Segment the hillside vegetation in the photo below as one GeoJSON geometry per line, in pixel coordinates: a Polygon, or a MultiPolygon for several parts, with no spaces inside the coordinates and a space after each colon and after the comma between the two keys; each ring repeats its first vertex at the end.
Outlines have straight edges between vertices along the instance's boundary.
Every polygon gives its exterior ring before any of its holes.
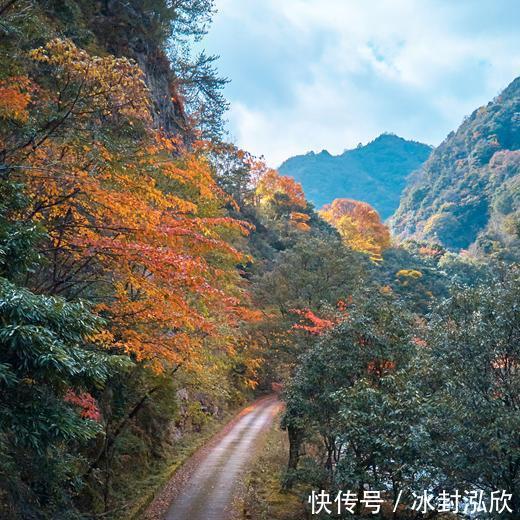
{"type": "Polygon", "coordinates": [[[440,243],[446,247],[457,250],[467,248],[473,244],[486,253],[498,252],[519,238],[520,180],[520,78],[516,78],[499,96],[486,105],[477,109],[464,121],[456,132],[452,132],[434,152],[418,173],[414,174],[403,196],[400,206],[390,223],[394,233],[401,237],[411,237],[440,243]]]}

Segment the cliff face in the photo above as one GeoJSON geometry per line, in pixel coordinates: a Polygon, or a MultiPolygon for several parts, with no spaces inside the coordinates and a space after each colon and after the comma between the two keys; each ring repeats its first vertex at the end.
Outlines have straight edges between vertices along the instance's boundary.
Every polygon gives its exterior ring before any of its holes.
{"type": "Polygon", "coordinates": [[[519,184],[520,166],[520,78],[516,78],[496,99],[476,110],[436,149],[420,171],[412,177],[391,224],[394,233],[400,236],[438,242],[449,248],[456,249],[466,248],[475,243],[486,250],[494,249],[493,241],[511,241],[518,233],[518,212],[520,208],[519,184]]]}
{"type": "Polygon", "coordinates": [[[125,56],[133,59],[138,63],[145,74],[147,84],[151,92],[151,96],[155,106],[154,114],[156,125],[167,132],[180,135],[187,139],[190,133],[190,127],[177,86],[177,80],[171,68],[165,47],[169,36],[165,24],[161,20],[160,14],[145,8],[146,2],[123,2],[115,0],[108,0],[99,12],[91,18],[90,26],[98,41],[102,43],[108,52],[117,56],[125,56]]]}
{"type": "Polygon", "coordinates": [[[167,55],[172,29],[172,21],[177,14],[174,8],[162,0],[133,0],[75,1],[39,0],[42,15],[48,19],[49,25],[58,35],[70,38],[79,46],[99,55],[110,54],[120,57],[124,56],[135,60],[143,70],[154,106],[153,114],[156,126],[170,134],[178,136],[186,145],[193,140],[193,130],[184,109],[184,104],[178,88],[178,82],[167,55]]]}
{"type": "Polygon", "coordinates": [[[349,150],[338,156],[333,156],[325,150],[318,154],[311,153],[291,158],[284,162],[280,168],[280,172],[293,177],[301,183],[309,199],[319,208],[337,198],[349,198],[369,202],[386,220],[396,209],[408,175],[421,166],[431,152],[431,147],[414,141],[408,141],[392,134],[383,134],[373,141],[364,146],[349,150]]]}

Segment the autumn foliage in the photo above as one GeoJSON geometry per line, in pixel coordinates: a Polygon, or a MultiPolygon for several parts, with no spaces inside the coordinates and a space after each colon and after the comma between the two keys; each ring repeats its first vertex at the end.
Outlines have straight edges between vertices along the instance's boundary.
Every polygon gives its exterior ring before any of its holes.
{"type": "Polygon", "coordinates": [[[314,335],[321,335],[335,326],[336,322],[330,319],[322,318],[318,316],[310,309],[300,310],[297,309],[292,311],[303,319],[303,323],[299,323],[292,326],[294,330],[302,330],[314,335]]]}
{"type": "Polygon", "coordinates": [[[356,251],[362,252],[370,255],[373,260],[380,260],[382,252],[390,246],[390,233],[388,228],[381,221],[378,213],[369,204],[351,199],[336,199],[330,204],[324,206],[320,212],[322,217],[337,229],[346,244],[356,251]]]}
{"type": "Polygon", "coordinates": [[[0,80],[0,118],[7,119],[12,119],[17,121],[23,123],[27,120],[28,116],[27,108],[31,99],[31,82],[27,76],[15,76],[5,80],[0,80]]]}
{"type": "Polygon", "coordinates": [[[64,398],[65,401],[77,407],[80,411],[81,417],[99,422],[101,419],[101,414],[96,400],[90,393],[84,392],[78,395],[77,393],[70,389],[69,388],[64,398]]]}
{"type": "MultiPolygon", "coordinates": [[[[506,489],[518,497],[518,405],[518,270],[494,262],[480,266],[470,250],[458,256],[431,242],[391,244],[389,231],[371,205],[339,198],[316,213],[300,185],[234,145],[222,142],[225,79],[219,78],[210,55],[190,56],[190,41],[200,39],[213,16],[213,0],[94,2],[39,2],[5,1],[0,9],[0,435],[0,518],[131,518],[143,515],[143,505],[163,476],[209,433],[203,429],[255,395],[253,390],[282,392],[285,408],[283,423],[289,434],[289,466],[282,485],[299,484],[332,491],[338,483],[358,494],[376,488],[394,498],[422,486],[429,489],[506,489]],[[307,463],[298,465],[298,457],[305,452],[307,463]]],[[[484,159],[486,178],[507,183],[499,198],[488,201],[493,216],[488,235],[518,246],[516,183],[512,182],[520,156],[518,150],[496,150],[500,142],[516,133],[494,133],[469,157],[473,168],[484,159]]],[[[437,232],[454,223],[443,214],[430,216],[437,232]]],[[[456,158],[457,172],[471,163],[456,158]]],[[[420,201],[424,192],[410,191],[420,201]]]]}
{"type": "Polygon", "coordinates": [[[220,182],[211,150],[219,143],[200,141],[201,136],[219,135],[219,116],[227,105],[218,92],[223,83],[211,68],[212,58],[198,60],[188,72],[164,52],[177,30],[184,36],[201,35],[211,10],[210,2],[148,3],[133,1],[100,9],[88,2],[54,3],[43,8],[38,2],[7,2],[1,7],[0,74],[0,358],[1,413],[8,428],[0,428],[0,474],[7,475],[0,496],[0,517],[110,516],[115,511],[132,516],[134,482],[172,455],[169,435],[173,424],[188,436],[237,398],[242,399],[258,382],[259,359],[250,325],[261,318],[250,302],[251,287],[243,271],[252,261],[246,238],[254,226],[235,212],[249,200],[257,180],[266,171],[259,161],[230,147],[232,157],[252,179],[246,186],[239,177],[237,195],[220,182]],[[180,77],[204,72],[183,89],[180,77]],[[181,389],[187,403],[176,395],[181,389]],[[133,47],[138,40],[144,52],[133,47]],[[182,18],[182,29],[173,23],[182,18]],[[104,22],[111,32],[102,33],[104,22]]]}
{"type": "Polygon", "coordinates": [[[308,206],[302,186],[291,177],[281,175],[275,170],[265,168],[263,172],[258,178],[256,185],[255,194],[256,205],[264,212],[268,214],[272,219],[287,222],[289,227],[301,231],[306,232],[310,230],[310,216],[306,211],[308,206]]]}
{"type": "Polygon", "coordinates": [[[29,81],[14,77],[0,85],[0,94],[18,93],[8,113],[6,108],[0,113],[34,127],[31,139],[15,141],[10,135],[3,135],[1,142],[14,178],[24,182],[30,202],[24,216],[46,227],[48,239],[40,248],[47,259],[46,269],[36,274],[33,284],[40,291],[71,296],[90,295],[97,303],[97,310],[110,320],[105,336],[107,346],[119,348],[160,370],[167,366],[183,365],[197,368],[206,338],[230,333],[227,329],[245,317],[245,295],[235,266],[246,258],[229,243],[229,237],[248,233],[249,226],[226,216],[222,209],[227,197],[215,184],[209,164],[201,152],[183,150],[175,139],[152,126],[149,95],[139,66],[126,58],[92,56],[69,41],[56,39],[28,54],[36,65],[44,66],[47,73],[35,87],[40,92],[37,99],[29,100],[29,81]]]}
{"type": "Polygon", "coordinates": [[[307,207],[304,193],[301,184],[296,182],[293,178],[287,176],[283,176],[274,170],[268,170],[259,180],[256,191],[258,197],[261,204],[268,204],[273,201],[278,200],[284,200],[288,207],[294,206],[303,208],[307,207]]]}

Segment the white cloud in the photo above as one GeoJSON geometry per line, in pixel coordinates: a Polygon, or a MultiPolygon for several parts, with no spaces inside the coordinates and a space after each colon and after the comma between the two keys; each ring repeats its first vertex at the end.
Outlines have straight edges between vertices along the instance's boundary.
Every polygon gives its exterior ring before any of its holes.
{"type": "Polygon", "coordinates": [[[259,155],[264,154],[272,165],[276,165],[291,155],[324,148],[336,153],[388,131],[435,144],[459,124],[463,116],[492,97],[520,72],[520,35],[508,18],[516,8],[513,2],[484,2],[416,0],[243,0],[221,0],[213,40],[210,32],[210,41],[235,72],[230,98],[233,107],[229,117],[232,131],[239,145],[259,155]],[[241,71],[256,64],[262,68],[257,77],[242,77],[241,71]],[[244,81],[253,81],[261,95],[248,96],[247,88],[240,89],[244,81]],[[219,48],[219,38],[231,32],[237,36],[229,38],[227,46],[219,48]],[[241,46],[247,45],[251,53],[241,53],[241,46]],[[278,72],[269,77],[269,66],[278,72]]]}

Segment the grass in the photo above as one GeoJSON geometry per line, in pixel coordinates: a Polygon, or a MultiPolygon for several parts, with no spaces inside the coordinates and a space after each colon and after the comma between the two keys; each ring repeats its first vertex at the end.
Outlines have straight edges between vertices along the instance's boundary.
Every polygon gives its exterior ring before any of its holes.
{"type": "Polygon", "coordinates": [[[287,436],[278,426],[279,421],[275,420],[273,426],[266,435],[264,447],[260,455],[249,472],[246,481],[246,486],[243,507],[243,520],[301,520],[306,519],[305,509],[300,496],[296,493],[281,491],[281,481],[287,460],[288,446],[287,436]]]}

